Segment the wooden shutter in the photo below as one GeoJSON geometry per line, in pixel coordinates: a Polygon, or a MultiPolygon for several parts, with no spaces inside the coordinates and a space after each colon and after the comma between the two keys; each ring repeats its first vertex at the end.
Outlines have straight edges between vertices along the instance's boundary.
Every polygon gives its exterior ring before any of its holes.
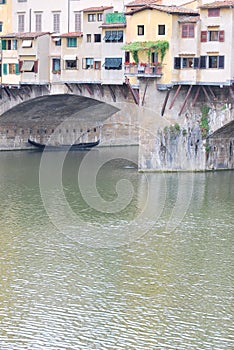
{"type": "Polygon", "coordinates": [[[23,61],[20,60],[19,63],[19,72],[21,72],[22,71],[23,61]]]}
{"type": "Polygon", "coordinates": [[[3,74],[6,75],[8,74],[8,64],[4,63],[3,66],[3,74]]]}
{"type": "Polygon", "coordinates": [[[219,42],[224,42],[225,34],[224,35],[224,30],[220,30],[222,31],[219,31],[219,42]]]}
{"type": "Polygon", "coordinates": [[[205,69],[206,68],[206,64],[207,56],[201,56],[200,59],[200,67],[201,69],[205,69]]]}
{"type": "Polygon", "coordinates": [[[6,41],[4,38],[2,41],[2,50],[6,50],[6,41]]]}
{"type": "Polygon", "coordinates": [[[38,73],[38,60],[34,62],[34,73],[38,73]]]}
{"type": "Polygon", "coordinates": [[[201,42],[207,42],[207,31],[201,31],[201,42]]]}
{"type": "Polygon", "coordinates": [[[180,69],[181,67],[181,58],[179,57],[174,57],[174,69],[180,69]]]}
{"type": "Polygon", "coordinates": [[[19,68],[19,64],[15,64],[15,74],[18,75],[20,74],[19,68]]]}
{"type": "Polygon", "coordinates": [[[224,67],[224,56],[219,56],[218,64],[218,68],[223,69],[224,67]]]}
{"type": "Polygon", "coordinates": [[[199,58],[198,57],[194,57],[193,64],[193,68],[196,69],[199,67],[199,58]]]}

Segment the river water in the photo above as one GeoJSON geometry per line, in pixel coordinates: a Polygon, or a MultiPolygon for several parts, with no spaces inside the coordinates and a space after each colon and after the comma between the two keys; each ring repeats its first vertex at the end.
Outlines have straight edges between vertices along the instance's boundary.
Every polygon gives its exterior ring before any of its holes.
{"type": "Polygon", "coordinates": [[[232,251],[234,227],[234,172],[150,174],[137,173],[137,148],[117,148],[98,148],[90,152],[71,152],[67,155],[59,152],[0,152],[0,350],[6,350],[108,349],[211,350],[233,349],[233,256],[232,251]]]}

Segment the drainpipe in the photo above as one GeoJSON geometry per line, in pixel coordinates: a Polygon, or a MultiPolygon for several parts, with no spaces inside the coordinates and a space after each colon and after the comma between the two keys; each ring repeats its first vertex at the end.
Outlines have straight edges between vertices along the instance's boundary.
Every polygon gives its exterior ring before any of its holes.
{"type": "Polygon", "coordinates": [[[32,23],[31,19],[32,13],[32,9],[29,9],[29,32],[31,32],[31,21],[32,23]]]}
{"type": "Polygon", "coordinates": [[[70,31],[70,0],[68,0],[68,34],[70,31]]]}

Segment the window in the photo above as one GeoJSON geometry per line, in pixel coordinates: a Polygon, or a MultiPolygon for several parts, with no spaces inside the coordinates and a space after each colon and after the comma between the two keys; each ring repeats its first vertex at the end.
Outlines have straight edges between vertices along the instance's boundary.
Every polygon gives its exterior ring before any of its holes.
{"type": "Polygon", "coordinates": [[[61,38],[57,38],[55,41],[55,46],[61,46],[61,38]]]}
{"type": "Polygon", "coordinates": [[[38,61],[26,60],[24,61],[19,61],[19,70],[22,72],[30,72],[37,73],[38,71],[38,61]]]}
{"type": "Polygon", "coordinates": [[[23,14],[18,14],[18,32],[24,32],[25,30],[25,15],[23,14]]]}
{"type": "Polygon", "coordinates": [[[214,68],[223,69],[224,67],[224,56],[213,55],[211,56],[201,56],[200,59],[200,68],[203,69],[210,68],[210,69],[214,68]]]}
{"type": "Polygon", "coordinates": [[[0,22],[0,32],[4,31],[3,30],[3,22],[0,22]]]}
{"type": "Polygon", "coordinates": [[[122,58],[105,58],[105,61],[104,66],[106,70],[121,70],[122,68],[122,58]]]}
{"type": "Polygon", "coordinates": [[[55,73],[60,73],[61,69],[61,60],[57,58],[53,58],[55,59],[52,59],[52,72],[55,73]]]}
{"type": "Polygon", "coordinates": [[[101,42],[101,34],[94,34],[94,42],[101,42]]]}
{"type": "Polygon", "coordinates": [[[165,25],[158,25],[158,35],[165,35],[165,25]]]}
{"type": "Polygon", "coordinates": [[[199,68],[199,58],[197,57],[174,57],[174,69],[195,69],[199,68]]]}
{"type": "Polygon", "coordinates": [[[101,22],[102,20],[103,22],[103,14],[102,13],[98,13],[97,16],[97,21],[101,22]]]}
{"type": "Polygon", "coordinates": [[[138,25],[137,28],[137,35],[144,35],[144,25],[138,25]]]}
{"type": "Polygon", "coordinates": [[[37,13],[36,15],[35,13],[35,31],[37,32],[41,32],[42,30],[42,14],[37,13]]]}
{"type": "Polygon", "coordinates": [[[224,42],[225,34],[224,30],[211,30],[209,31],[201,31],[201,42],[214,41],[224,42]]]}
{"type": "Polygon", "coordinates": [[[95,61],[94,62],[94,69],[96,70],[100,70],[101,68],[101,60],[97,60],[95,61]]]}
{"type": "Polygon", "coordinates": [[[2,42],[2,50],[17,50],[17,40],[13,39],[15,40],[7,40],[3,39],[2,42]]]}
{"type": "Polygon", "coordinates": [[[87,34],[86,39],[87,37],[87,42],[90,43],[91,41],[91,34],[87,34]]]}
{"type": "Polygon", "coordinates": [[[19,74],[19,65],[14,63],[13,64],[9,64],[9,74],[19,74]]]}
{"type": "Polygon", "coordinates": [[[129,64],[130,62],[130,52],[129,51],[125,51],[125,64],[129,64]]]}
{"type": "Polygon", "coordinates": [[[156,52],[152,52],[151,55],[151,62],[153,63],[157,63],[158,61],[158,53],[156,52]]]}
{"type": "Polygon", "coordinates": [[[106,31],[105,34],[104,41],[107,42],[123,42],[123,31],[106,31]]]}
{"type": "Polygon", "coordinates": [[[209,9],[208,10],[208,17],[219,17],[220,15],[220,9],[218,8],[211,8],[209,9]]]}
{"type": "Polygon", "coordinates": [[[217,31],[211,30],[213,31],[208,31],[208,41],[224,41],[224,31],[217,31]]]}
{"type": "Polygon", "coordinates": [[[193,58],[189,58],[185,57],[187,58],[182,58],[182,68],[193,68],[193,58]]]}
{"type": "Polygon", "coordinates": [[[75,15],[75,30],[76,32],[80,32],[81,30],[81,12],[76,12],[75,15]]]}
{"type": "Polygon", "coordinates": [[[53,31],[56,32],[60,32],[60,13],[54,13],[53,16],[53,31]]]}
{"type": "Polygon", "coordinates": [[[218,41],[219,39],[219,31],[208,31],[208,41],[218,41]]]}
{"type": "Polygon", "coordinates": [[[194,38],[194,24],[183,24],[182,27],[182,38],[194,38]]]}
{"type": "Polygon", "coordinates": [[[65,60],[65,69],[68,70],[72,70],[77,69],[77,60],[65,60]]]}
{"type": "Polygon", "coordinates": [[[67,47],[77,47],[77,38],[67,38],[67,47]]]}
{"type": "Polygon", "coordinates": [[[6,0],[0,0],[0,4],[5,4],[6,2],[6,0]]]}
{"type": "Polygon", "coordinates": [[[88,14],[88,22],[95,22],[96,20],[96,14],[88,14]]]}
{"type": "Polygon", "coordinates": [[[224,68],[224,56],[208,56],[208,68],[224,68]]]}
{"type": "Polygon", "coordinates": [[[23,40],[22,43],[22,48],[31,48],[32,46],[32,40],[23,40]]]}
{"type": "Polygon", "coordinates": [[[94,59],[92,58],[84,58],[83,61],[83,69],[93,69],[94,67],[94,59]]]}

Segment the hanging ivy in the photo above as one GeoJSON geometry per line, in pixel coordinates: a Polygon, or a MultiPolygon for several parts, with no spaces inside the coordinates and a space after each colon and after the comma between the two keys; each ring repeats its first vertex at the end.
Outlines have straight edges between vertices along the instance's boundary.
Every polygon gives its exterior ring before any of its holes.
{"type": "Polygon", "coordinates": [[[139,62],[138,53],[140,51],[147,51],[148,58],[150,59],[150,56],[153,51],[160,53],[161,58],[161,62],[163,62],[163,60],[169,47],[169,42],[165,40],[160,40],[156,41],[152,41],[138,42],[133,42],[126,44],[121,48],[126,51],[130,51],[132,53],[134,61],[137,63],[139,62]]]}

